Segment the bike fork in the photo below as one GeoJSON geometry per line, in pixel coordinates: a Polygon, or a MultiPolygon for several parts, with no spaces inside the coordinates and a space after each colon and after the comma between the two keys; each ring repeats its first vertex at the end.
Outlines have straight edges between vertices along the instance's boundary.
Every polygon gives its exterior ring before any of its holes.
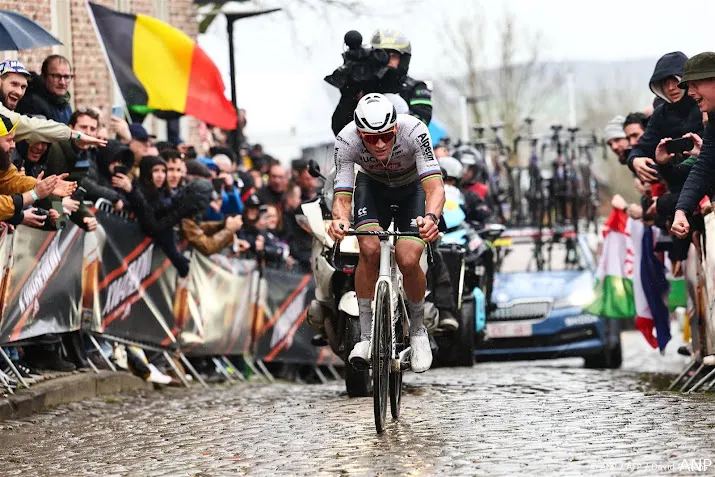
{"type": "MultiPolygon", "coordinates": [[[[392,245],[388,237],[380,237],[380,249],[379,276],[375,288],[375,295],[373,298],[373,303],[376,303],[377,298],[376,294],[379,287],[379,283],[383,282],[387,282],[388,288],[390,294],[389,301],[390,305],[391,317],[389,325],[392,331],[391,336],[392,338],[390,347],[392,360],[394,369],[395,343],[395,331],[394,322],[395,310],[393,302],[393,297],[395,292],[392,281],[392,245]]],[[[375,332],[375,317],[373,312],[372,328],[369,351],[371,356],[374,344],[375,332]]]]}

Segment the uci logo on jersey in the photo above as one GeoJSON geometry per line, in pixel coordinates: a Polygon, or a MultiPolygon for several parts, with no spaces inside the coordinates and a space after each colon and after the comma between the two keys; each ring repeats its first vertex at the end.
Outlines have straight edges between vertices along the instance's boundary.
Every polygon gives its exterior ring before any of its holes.
{"type": "Polygon", "coordinates": [[[433,152],[428,135],[429,134],[423,133],[418,136],[417,140],[420,144],[426,161],[434,160],[433,152]]]}

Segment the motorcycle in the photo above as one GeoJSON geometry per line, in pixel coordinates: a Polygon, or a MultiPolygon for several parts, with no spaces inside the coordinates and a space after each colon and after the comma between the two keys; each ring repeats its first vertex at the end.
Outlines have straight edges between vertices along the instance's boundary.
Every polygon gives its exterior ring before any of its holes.
{"type": "Polygon", "coordinates": [[[456,303],[459,328],[452,332],[444,332],[435,336],[438,347],[435,361],[442,366],[472,366],[474,361],[474,350],[484,338],[487,314],[492,307],[491,296],[495,271],[492,244],[506,229],[502,224],[485,224],[467,221],[465,214],[461,207],[463,201],[459,189],[453,186],[445,185],[446,200],[443,215],[447,229],[442,238],[438,248],[449,271],[456,303]]]}
{"type": "Polygon", "coordinates": [[[324,336],[327,342],[313,342],[317,345],[329,345],[334,353],[344,361],[346,389],[350,397],[371,396],[371,381],[369,370],[357,370],[348,364],[348,356],[353,347],[360,339],[360,327],[357,297],[355,290],[354,275],[359,255],[357,237],[345,237],[340,244],[340,253],[333,255],[332,251],[334,242],[327,233],[327,228],[332,217],[332,181],[323,176],[317,163],[311,159],[308,170],[313,177],[324,179],[324,187],[317,197],[301,204],[296,214],[296,219],[302,228],[312,235],[311,267],[316,285],[315,296],[308,309],[307,320],[316,336],[324,336]]]}

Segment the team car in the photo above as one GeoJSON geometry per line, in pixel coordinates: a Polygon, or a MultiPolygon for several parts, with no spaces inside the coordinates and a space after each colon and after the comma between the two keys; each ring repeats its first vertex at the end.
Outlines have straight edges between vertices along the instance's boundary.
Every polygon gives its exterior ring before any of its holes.
{"type": "Polygon", "coordinates": [[[484,340],[475,351],[477,360],[499,360],[583,357],[587,368],[619,368],[622,360],[619,323],[584,312],[584,308],[594,300],[596,264],[587,240],[572,230],[508,229],[494,244],[496,251],[496,270],[492,294],[492,306],[488,313],[484,340]]]}

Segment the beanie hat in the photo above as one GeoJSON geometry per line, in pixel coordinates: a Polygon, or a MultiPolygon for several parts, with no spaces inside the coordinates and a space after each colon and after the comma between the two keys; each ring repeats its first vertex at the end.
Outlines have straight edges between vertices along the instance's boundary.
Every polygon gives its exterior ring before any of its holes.
{"type": "Polygon", "coordinates": [[[626,137],[623,126],[625,119],[622,115],[617,115],[608,122],[604,130],[604,138],[607,142],[613,139],[625,139],[626,137]]]}

